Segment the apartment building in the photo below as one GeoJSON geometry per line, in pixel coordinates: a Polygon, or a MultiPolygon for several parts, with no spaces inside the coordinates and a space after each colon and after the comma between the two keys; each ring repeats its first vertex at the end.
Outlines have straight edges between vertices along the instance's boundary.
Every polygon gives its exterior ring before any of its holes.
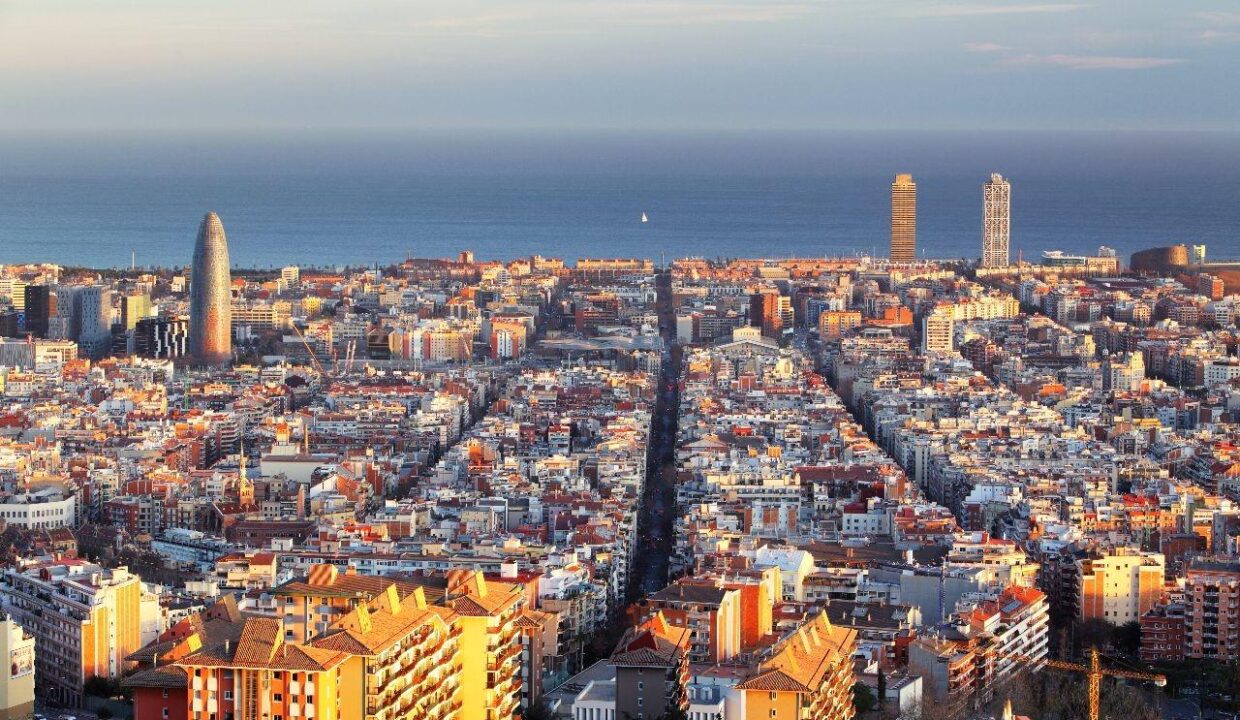
{"type": "Polygon", "coordinates": [[[1140,617],[1160,600],[1164,581],[1165,560],[1162,554],[1119,547],[1100,557],[1078,560],[1080,579],[1080,620],[1101,619],[1116,625],[1139,621],[1140,617]]]}
{"type": "Polygon", "coordinates": [[[141,647],[143,606],[147,604],[147,615],[158,611],[158,598],[144,594],[140,577],[121,567],[110,570],[97,566],[73,561],[22,570],[9,568],[0,578],[4,607],[14,620],[36,638],[38,649],[35,678],[41,694],[49,700],[71,707],[81,706],[84,682],[94,676],[116,679],[131,666],[126,656],[141,647]]]}
{"type": "Polygon", "coordinates": [[[1232,662],[1240,660],[1240,562],[1233,560],[1198,559],[1191,563],[1186,573],[1186,597],[1184,652],[1186,657],[1232,662]]]}
{"type": "Polygon", "coordinates": [[[855,714],[852,692],[854,674],[852,656],[856,647],[857,633],[853,629],[833,625],[824,613],[820,613],[774,646],[769,656],[758,664],[755,673],[736,686],[744,697],[745,720],[776,718],[794,720],[850,720],[855,714]]]}
{"type": "Polygon", "coordinates": [[[286,642],[283,624],[279,618],[244,618],[238,639],[205,646],[175,662],[186,673],[188,690],[186,695],[188,720],[217,720],[221,718],[244,720],[363,720],[367,707],[364,701],[363,658],[345,652],[286,642]]]}
{"type": "Polygon", "coordinates": [[[646,599],[650,608],[658,610],[670,624],[689,629],[691,634],[689,652],[690,662],[722,663],[733,658],[741,651],[742,624],[741,615],[741,591],[715,585],[688,581],[681,579],[646,599]]]}
{"type": "Polygon", "coordinates": [[[360,604],[333,624],[332,628],[309,643],[311,647],[360,657],[364,666],[365,720],[400,720],[411,717],[438,720],[454,718],[462,706],[461,679],[461,655],[457,641],[460,635],[453,611],[428,605],[421,587],[401,598],[395,584],[388,584],[387,588],[370,603],[360,604]]]}
{"type": "Polygon", "coordinates": [[[0,657],[7,658],[9,667],[0,680],[0,720],[14,720],[28,718],[34,710],[36,641],[33,635],[19,625],[10,617],[0,618],[0,657]]]}
{"type": "Polygon", "coordinates": [[[658,718],[675,709],[686,710],[689,704],[684,690],[688,680],[690,630],[672,625],[661,613],[657,612],[639,625],[626,631],[608,661],[615,671],[614,696],[615,718],[658,718]]]}

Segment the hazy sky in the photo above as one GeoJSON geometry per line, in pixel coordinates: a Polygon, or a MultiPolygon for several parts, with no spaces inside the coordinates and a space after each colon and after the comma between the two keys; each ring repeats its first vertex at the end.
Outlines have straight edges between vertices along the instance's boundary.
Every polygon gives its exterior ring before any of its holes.
{"type": "Polygon", "coordinates": [[[1235,0],[1104,0],[1073,2],[1002,0],[636,0],[375,0],[0,0],[0,130],[19,131],[417,128],[742,129],[814,128],[1201,129],[1240,130],[1240,3],[1235,0]]]}

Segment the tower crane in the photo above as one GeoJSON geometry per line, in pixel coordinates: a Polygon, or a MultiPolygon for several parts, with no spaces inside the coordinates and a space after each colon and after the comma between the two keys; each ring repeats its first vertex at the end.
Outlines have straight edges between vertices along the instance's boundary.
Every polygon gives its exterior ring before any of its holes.
{"type": "Polygon", "coordinates": [[[326,378],[327,376],[312,347],[309,343],[304,335],[294,322],[290,325],[306,349],[314,367],[321,377],[326,378]]]}
{"type": "Polygon", "coordinates": [[[1166,677],[1160,674],[1131,671],[1102,667],[1099,650],[1090,647],[1088,665],[1058,660],[1003,653],[996,653],[994,657],[1012,659],[1018,662],[1037,665],[1086,675],[1088,679],[1089,720],[1100,720],[1100,691],[1101,681],[1104,676],[1153,682],[1157,687],[1164,687],[1167,683],[1166,677]]]}

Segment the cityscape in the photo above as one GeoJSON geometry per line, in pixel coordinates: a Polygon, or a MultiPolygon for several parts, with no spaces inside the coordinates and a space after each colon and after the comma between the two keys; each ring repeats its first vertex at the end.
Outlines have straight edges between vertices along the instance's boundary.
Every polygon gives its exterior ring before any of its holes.
{"type": "Polygon", "coordinates": [[[1226,92],[1240,66],[1240,14],[1223,2],[838,0],[372,0],[156,1],[0,1],[0,659],[0,720],[1240,720],[1240,94],[1226,92]]]}
{"type": "Polygon", "coordinates": [[[892,184],[890,257],[650,261],[638,258],[479,260],[470,252],[373,268],[232,270],[224,221],[209,211],[185,246],[188,268],[101,271],[44,264],[5,265],[0,276],[0,463],[5,635],[13,665],[4,691],[7,717],[61,710],[137,720],[491,718],[899,718],[1163,716],[1165,711],[1234,711],[1240,643],[1240,475],[1231,413],[1240,395],[1236,296],[1228,294],[1229,263],[1209,263],[1204,246],[1151,248],[1125,261],[1105,246],[1089,257],[1048,250],[1037,262],[1011,257],[1011,184],[996,172],[981,187],[979,257],[961,261],[918,260],[915,179],[899,173],[892,184]]]}

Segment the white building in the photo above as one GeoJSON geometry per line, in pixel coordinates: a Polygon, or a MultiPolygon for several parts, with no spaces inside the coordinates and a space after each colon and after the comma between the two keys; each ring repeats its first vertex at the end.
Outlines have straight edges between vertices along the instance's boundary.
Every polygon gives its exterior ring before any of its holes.
{"type": "Polygon", "coordinates": [[[54,529],[64,527],[76,527],[79,510],[79,496],[71,491],[58,488],[45,488],[37,491],[0,497],[0,518],[9,525],[24,528],[54,529]]]}

